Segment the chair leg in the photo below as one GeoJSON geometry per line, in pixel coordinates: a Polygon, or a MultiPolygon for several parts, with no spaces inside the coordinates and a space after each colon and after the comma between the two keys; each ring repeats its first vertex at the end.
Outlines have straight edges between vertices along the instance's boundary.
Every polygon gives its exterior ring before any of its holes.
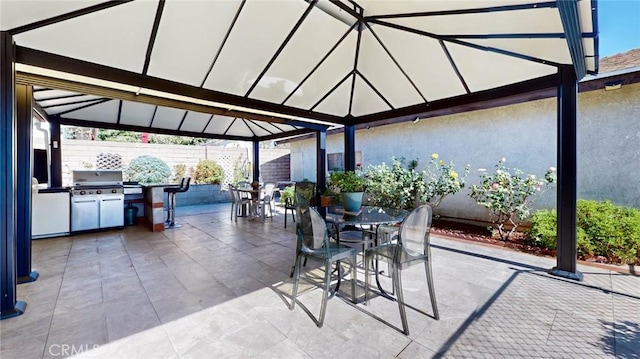
{"type": "Polygon", "coordinates": [[[292,276],[295,276],[293,289],[292,293],[292,297],[290,305],[290,310],[293,310],[295,306],[295,303],[297,295],[299,281],[300,273],[301,268],[300,267],[301,258],[298,254],[294,262],[294,266],[292,272],[292,276]]]}
{"type": "MultiPolygon", "coordinates": [[[[354,253],[352,257],[351,264],[351,269],[352,273],[351,274],[352,278],[351,291],[351,297],[353,301],[356,301],[356,295],[357,275],[357,270],[356,266],[357,262],[356,254],[354,253]]],[[[366,256],[364,258],[365,262],[366,260],[366,256]]],[[[364,255],[365,251],[364,253],[363,251],[363,257],[364,255]]],[[[365,273],[365,278],[366,276],[366,271],[365,273]]]]}
{"type": "Polygon", "coordinates": [[[331,262],[327,260],[325,263],[325,277],[323,295],[320,314],[317,326],[320,328],[323,326],[324,319],[326,311],[327,304],[329,296],[331,277],[331,262]]]}
{"type": "Polygon", "coordinates": [[[364,272],[365,278],[365,305],[369,305],[370,295],[370,275],[371,259],[366,255],[366,251],[364,252],[365,258],[365,268],[364,272]]]}
{"type": "Polygon", "coordinates": [[[397,294],[397,300],[399,308],[402,323],[403,327],[403,331],[405,335],[409,335],[409,331],[406,314],[406,310],[405,308],[403,294],[401,276],[401,271],[394,265],[392,270],[397,294]]]}
{"type": "Polygon", "coordinates": [[[431,301],[432,308],[434,313],[434,317],[437,321],[438,320],[440,319],[436,299],[434,286],[432,273],[431,262],[426,260],[425,264],[425,268],[428,284],[429,293],[431,301]]]}

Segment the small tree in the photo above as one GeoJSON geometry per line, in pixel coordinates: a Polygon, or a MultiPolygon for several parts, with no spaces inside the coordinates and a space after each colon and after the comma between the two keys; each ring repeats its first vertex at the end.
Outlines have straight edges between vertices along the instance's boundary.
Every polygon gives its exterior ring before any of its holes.
{"type": "Polygon", "coordinates": [[[186,165],[184,164],[178,164],[174,166],[174,174],[175,172],[174,178],[174,182],[180,182],[183,177],[185,177],[186,171],[186,165]]]}
{"type": "Polygon", "coordinates": [[[437,207],[447,195],[455,194],[461,191],[466,185],[465,179],[469,172],[469,165],[465,166],[463,173],[460,176],[454,169],[455,165],[451,162],[447,164],[443,159],[438,160],[439,156],[437,153],[433,153],[426,171],[425,187],[421,197],[421,202],[428,202],[432,208],[437,207]]]}
{"type": "Polygon", "coordinates": [[[413,209],[414,204],[424,190],[425,184],[425,171],[416,171],[417,161],[413,160],[405,167],[403,158],[399,159],[393,158],[393,162],[391,168],[384,163],[380,165],[370,165],[367,170],[366,174],[367,180],[367,193],[369,194],[371,202],[375,205],[390,208],[405,208],[409,210],[413,209]]]}
{"type": "Polygon", "coordinates": [[[495,173],[491,174],[484,169],[479,169],[481,181],[479,185],[472,185],[470,195],[480,205],[486,208],[489,212],[491,220],[497,228],[498,234],[502,240],[508,240],[519,224],[530,215],[530,208],[533,202],[533,194],[548,189],[550,185],[556,181],[555,168],[551,167],[545,174],[543,179],[537,179],[535,175],[524,176],[522,171],[516,168],[512,170],[504,165],[506,158],[497,161],[495,173]],[[512,226],[510,230],[505,229],[506,223],[512,226]]]}
{"type": "Polygon", "coordinates": [[[199,184],[220,184],[224,178],[224,171],[222,167],[216,162],[212,160],[201,160],[197,165],[194,175],[195,182],[199,184]]]}

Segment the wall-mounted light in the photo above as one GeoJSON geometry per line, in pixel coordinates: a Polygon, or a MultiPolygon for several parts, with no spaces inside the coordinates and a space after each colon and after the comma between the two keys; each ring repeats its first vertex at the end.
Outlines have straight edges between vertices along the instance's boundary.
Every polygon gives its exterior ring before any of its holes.
{"type": "Polygon", "coordinates": [[[605,83],[605,90],[608,91],[620,89],[622,86],[622,80],[618,80],[616,81],[612,81],[605,83]]]}
{"type": "Polygon", "coordinates": [[[419,122],[420,120],[419,116],[418,118],[417,116],[412,122],[413,124],[414,122],[414,124],[419,122]]]}

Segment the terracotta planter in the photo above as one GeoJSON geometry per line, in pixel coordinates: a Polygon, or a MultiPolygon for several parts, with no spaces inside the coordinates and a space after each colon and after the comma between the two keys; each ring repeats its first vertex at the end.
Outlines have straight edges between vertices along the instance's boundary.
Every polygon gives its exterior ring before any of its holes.
{"type": "Polygon", "coordinates": [[[327,207],[335,205],[335,197],[333,196],[327,196],[321,195],[320,198],[320,206],[323,207],[327,207]]]}

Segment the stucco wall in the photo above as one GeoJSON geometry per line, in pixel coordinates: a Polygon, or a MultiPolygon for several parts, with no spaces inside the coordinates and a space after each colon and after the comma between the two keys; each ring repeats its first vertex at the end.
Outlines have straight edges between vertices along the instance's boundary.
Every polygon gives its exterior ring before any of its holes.
{"type": "MultiPolygon", "coordinates": [[[[408,122],[365,129],[356,131],[356,151],[362,151],[363,165],[389,163],[393,156],[419,160],[421,170],[427,164],[432,153],[437,153],[446,161],[453,161],[461,171],[465,164],[471,164],[471,170],[466,183],[478,183],[478,168],[493,169],[497,160],[505,156],[507,166],[519,168],[528,174],[543,175],[550,166],[556,166],[556,99],[546,99],[526,103],[421,120],[417,123],[408,122]]],[[[609,91],[599,90],[580,94],[578,120],[578,197],[587,199],[610,200],[617,204],[640,207],[640,116],[640,84],[624,85],[621,90],[609,91]]],[[[440,215],[471,219],[486,219],[486,211],[477,205],[468,195],[469,191],[465,189],[462,193],[445,199],[438,209],[440,215]]],[[[301,172],[308,178],[315,178],[315,139],[291,142],[292,173],[301,172]],[[297,157],[303,160],[294,162],[297,157]]],[[[552,189],[537,198],[536,208],[555,208],[556,189],[552,189]]],[[[327,153],[343,152],[343,134],[327,136],[327,153]]]]}

